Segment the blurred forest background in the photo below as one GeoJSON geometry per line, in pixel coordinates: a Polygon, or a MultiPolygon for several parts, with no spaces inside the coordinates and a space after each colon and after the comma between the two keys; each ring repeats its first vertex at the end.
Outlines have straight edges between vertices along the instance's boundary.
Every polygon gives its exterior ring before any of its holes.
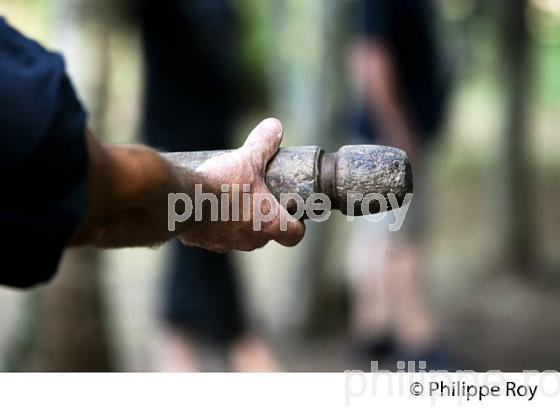
{"type": "MultiPolygon", "coordinates": [[[[435,181],[429,241],[425,242],[427,289],[442,343],[464,369],[560,369],[560,137],[560,0],[441,0],[437,2],[438,37],[453,73],[453,88],[446,123],[431,160],[430,171],[435,181]]],[[[0,288],[0,370],[99,370],[152,371],[158,326],[158,291],[168,250],[165,246],[157,250],[132,249],[112,251],[75,250],[68,252],[54,283],[28,293],[0,288]]],[[[235,0],[235,6],[244,23],[243,46],[236,51],[250,72],[241,85],[253,110],[236,120],[236,140],[240,142],[259,119],[272,114],[285,123],[285,145],[318,145],[333,151],[350,140],[341,118],[350,98],[346,64],[349,0],[235,0]]],[[[307,223],[308,235],[300,246],[291,250],[272,245],[253,253],[236,255],[247,296],[246,309],[252,322],[270,341],[286,370],[342,370],[350,368],[369,368],[369,363],[355,363],[347,342],[347,291],[343,260],[349,225],[341,215],[323,224],[307,223]]],[[[65,56],[71,76],[89,112],[91,125],[101,139],[118,144],[137,141],[143,71],[138,30],[127,14],[126,1],[94,0],[0,0],[0,14],[21,31],[65,56]]],[[[42,238],[33,238],[32,246],[41,246],[42,238]]]]}

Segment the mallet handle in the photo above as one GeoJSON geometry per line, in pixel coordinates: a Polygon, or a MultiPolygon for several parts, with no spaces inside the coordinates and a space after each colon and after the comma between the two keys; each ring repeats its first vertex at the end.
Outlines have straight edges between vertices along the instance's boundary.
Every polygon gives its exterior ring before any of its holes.
{"type": "MultiPolygon", "coordinates": [[[[266,184],[274,196],[279,200],[282,193],[294,193],[299,195],[305,200],[313,193],[324,193],[330,198],[332,209],[338,209],[347,214],[348,195],[353,194],[360,194],[364,196],[371,193],[380,194],[386,197],[390,192],[395,195],[400,205],[403,201],[405,194],[412,191],[412,171],[405,152],[396,148],[374,145],[350,145],[341,147],[336,153],[327,153],[318,146],[305,146],[280,148],[275,157],[269,162],[266,172],[266,184]]],[[[164,156],[179,166],[194,170],[207,159],[220,155],[229,151],[197,151],[195,152],[180,152],[163,154],[164,156]]],[[[362,215],[361,201],[353,201],[354,215],[362,215]]],[[[379,212],[379,201],[371,201],[369,213],[379,212]]]]}

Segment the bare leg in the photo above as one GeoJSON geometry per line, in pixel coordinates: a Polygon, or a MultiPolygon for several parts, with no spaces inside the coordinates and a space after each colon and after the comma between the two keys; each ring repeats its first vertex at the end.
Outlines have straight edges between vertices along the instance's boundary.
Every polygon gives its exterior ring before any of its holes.
{"type": "Polygon", "coordinates": [[[263,340],[256,336],[248,334],[243,336],[233,343],[230,350],[230,354],[233,368],[234,371],[245,372],[272,372],[279,371],[280,367],[275,358],[269,346],[263,340]]]}
{"type": "Polygon", "coordinates": [[[368,343],[384,338],[390,330],[390,315],[384,281],[383,268],[384,270],[383,258],[386,246],[385,241],[372,241],[368,230],[361,229],[353,236],[348,256],[348,269],[352,294],[351,305],[350,331],[353,338],[359,343],[364,342],[368,343]]]}
{"type": "Polygon", "coordinates": [[[363,224],[357,231],[352,239],[348,255],[348,265],[352,289],[351,322],[351,333],[358,342],[375,343],[376,340],[381,340],[388,334],[393,334],[401,348],[407,351],[420,352],[430,347],[434,342],[434,325],[425,298],[422,287],[420,251],[418,243],[401,234],[397,237],[383,225],[363,224]]]}
{"type": "Polygon", "coordinates": [[[423,292],[421,277],[421,266],[418,245],[410,240],[399,240],[390,246],[385,258],[385,266],[384,273],[387,292],[389,296],[393,325],[398,341],[402,348],[414,352],[421,352],[431,347],[434,342],[434,325],[423,292]]]}
{"type": "Polygon", "coordinates": [[[166,327],[163,331],[159,348],[159,355],[157,363],[157,371],[168,372],[196,372],[201,370],[201,365],[196,342],[185,333],[171,327],[166,327]]]}

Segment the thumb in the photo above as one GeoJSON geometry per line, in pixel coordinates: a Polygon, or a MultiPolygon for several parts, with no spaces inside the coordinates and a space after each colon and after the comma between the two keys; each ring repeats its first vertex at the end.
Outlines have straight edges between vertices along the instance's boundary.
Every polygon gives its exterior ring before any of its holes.
{"type": "Polygon", "coordinates": [[[282,140],[283,128],[281,122],[275,118],[267,118],[259,123],[251,132],[244,143],[243,148],[252,152],[256,152],[264,161],[265,166],[276,153],[277,152],[282,140]]]}

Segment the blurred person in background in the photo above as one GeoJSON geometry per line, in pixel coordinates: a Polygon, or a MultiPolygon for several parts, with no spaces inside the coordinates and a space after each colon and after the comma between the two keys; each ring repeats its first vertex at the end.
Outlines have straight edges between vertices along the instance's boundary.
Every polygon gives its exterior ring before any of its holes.
{"type": "MultiPolygon", "coordinates": [[[[228,147],[234,119],[242,109],[236,86],[237,54],[240,48],[238,32],[239,22],[229,0],[142,0],[140,11],[140,19],[146,68],[143,125],[143,139],[148,145],[167,151],[184,151],[224,149],[228,147]]],[[[165,278],[162,316],[164,323],[158,368],[167,371],[202,371],[202,347],[212,345],[227,356],[234,371],[273,371],[279,369],[272,352],[264,341],[249,331],[244,315],[238,278],[231,254],[218,254],[200,248],[186,247],[174,242],[171,258],[165,278]]]]}
{"type": "Polygon", "coordinates": [[[362,143],[374,143],[399,147],[407,152],[414,168],[414,196],[400,232],[391,232],[388,225],[394,223],[394,215],[390,211],[380,223],[360,220],[351,240],[348,255],[348,268],[351,284],[351,333],[360,351],[370,360],[388,359],[395,360],[426,360],[428,368],[437,368],[442,365],[442,354],[437,345],[433,320],[422,290],[421,245],[427,220],[426,159],[442,118],[447,87],[434,37],[433,5],[430,0],[359,0],[356,7],[357,31],[353,39],[351,51],[351,68],[360,104],[356,129],[362,143]]]}

